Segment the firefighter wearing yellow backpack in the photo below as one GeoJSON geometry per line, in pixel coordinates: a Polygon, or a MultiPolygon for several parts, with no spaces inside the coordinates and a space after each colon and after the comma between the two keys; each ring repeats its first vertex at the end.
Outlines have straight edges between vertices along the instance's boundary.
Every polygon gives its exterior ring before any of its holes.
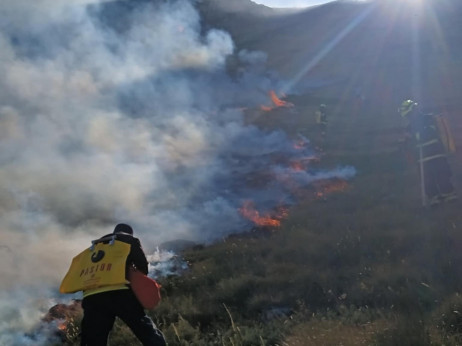
{"type": "Polygon", "coordinates": [[[145,312],[142,304],[138,299],[130,281],[130,269],[134,267],[144,274],[148,274],[148,263],[139,239],[133,236],[133,228],[129,225],[122,223],[116,225],[112,234],[108,234],[92,242],[92,246],[84,250],[73,259],[70,267],[60,286],[60,293],[71,293],[83,290],[82,306],[84,314],[81,324],[81,346],[106,345],[111,330],[117,317],[124,321],[143,345],[156,346],[165,346],[166,342],[162,333],[145,312]]]}
{"type": "Polygon", "coordinates": [[[399,113],[408,123],[406,130],[408,136],[412,136],[415,141],[418,154],[421,179],[422,202],[424,206],[428,205],[434,205],[444,202],[453,201],[458,198],[457,194],[451,181],[452,174],[447,156],[455,151],[454,141],[446,121],[441,115],[426,114],[420,111],[418,103],[411,100],[404,100],[399,109],[399,113]]]}

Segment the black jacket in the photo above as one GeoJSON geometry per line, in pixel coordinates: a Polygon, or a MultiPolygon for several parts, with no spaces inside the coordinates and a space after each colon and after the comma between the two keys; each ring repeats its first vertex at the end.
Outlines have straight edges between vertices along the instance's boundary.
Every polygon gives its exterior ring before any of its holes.
{"type": "MultiPolygon", "coordinates": [[[[101,238],[111,238],[114,234],[117,240],[130,244],[131,246],[130,252],[127,258],[126,267],[127,268],[130,266],[134,265],[137,269],[145,274],[148,274],[148,262],[145,254],[140,243],[139,239],[127,233],[112,233],[106,235],[101,238]]],[[[109,240],[103,242],[108,244],[109,240]]],[[[128,272],[126,269],[126,276],[128,272]]]]}

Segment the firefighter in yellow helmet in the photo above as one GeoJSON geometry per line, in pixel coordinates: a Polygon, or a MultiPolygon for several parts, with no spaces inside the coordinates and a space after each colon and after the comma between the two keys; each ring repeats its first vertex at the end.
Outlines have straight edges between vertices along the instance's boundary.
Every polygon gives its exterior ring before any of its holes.
{"type": "Polygon", "coordinates": [[[399,111],[402,117],[405,117],[414,110],[414,111],[417,110],[418,104],[412,100],[408,99],[408,100],[403,101],[400,107],[399,111]]]}
{"type": "Polygon", "coordinates": [[[458,197],[451,180],[452,172],[447,157],[447,153],[444,146],[441,141],[440,135],[434,115],[421,112],[418,102],[408,99],[403,101],[399,109],[399,113],[408,123],[406,130],[407,136],[414,139],[419,155],[419,160],[423,181],[422,188],[426,199],[423,204],[435,205],[442,202],[455,201],[458,197]]]}

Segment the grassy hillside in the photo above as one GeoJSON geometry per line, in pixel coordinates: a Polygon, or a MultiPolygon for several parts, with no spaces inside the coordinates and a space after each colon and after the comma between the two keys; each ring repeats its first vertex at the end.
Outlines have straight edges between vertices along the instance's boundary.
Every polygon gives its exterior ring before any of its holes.
{"type": "MultiPolygon", "coordinates": [[[[182,278],[164,283],[168,298],[156,315],[168,315],[175,311],[184,319],[175,321],[179,327],[185,321],[202,331],[196,337],[210,335],[210,345],[221,340],[226,345],[238,344],[251,345],[265,344],[270,345],[354,345],[363,344],[394,345],[459,344],[460,321],[458,313],[461,301],[458,295],[462,283],[459,269],[462,219],[459,212],[460,204],[456,203],[429,210],[420,208],[418,172],[414,163],[407,162],[405,153],[399,150],[398,143],[400,132],[398,127],[391,127],[389,118],[378,117],[368,112],[354,113],[347,111],[349,104],[341,103],[336,106],[344,111],[333,114],[321,164],[344,163],[354,164],[359,173],[346,190],[328,195],[322,199],[315,199],[309,191],[299,191],[299,203],[290,209],[289,216],[280,228],[263,237],[257,233],[248,237],[236,237],[211,247],[187,251],[185,257],[191,265],[192,271],[182,278]],[[219,327],[228,329],[219,336],[219,327]]],[[[293,100],[301,108],[298,114],[267,114],[256,120],[295,132],[303,128],[309,134],[313,128],[312,106],[320,101],[306,95],[293,100]]],[[[180,341],[188,337],[178,331],[180,341]]],[[[197,344],[190,339],[185,344],[197,344]]]]}
{"type": "MultiPolygon", "coordinates": [[[[462,288],[462,218],[459,201],[430,209],[421,207],[419,174],[414,155],[401,146],[404,125],[396,110],[400,102],[414,86],[409,70],[413,65],[405,58],[411,53],[400,51],[412,42],[403,27],[390,25],[402,13],[384,5],[379,8],[328,55],[312,73],[317,76],[347,76],[349,81],[341,85],[288,95],[287,100],[295,104],[295,109],[279,108],[270,112],[248,111],[248,121],[266,129],[282,129],[295,139],[300,134],[310,139],[323,153],[317,167],[330,168],[339,164],[353,165],[358,174],[342,188],[327,190],[321,197],[315,185],[296,191],[297,203],[291,207],[279,228],[256,228],[239,236],[231,237],[211,246],[190,248],[181,254],[191,267],[183,276],[162,279],[163,302],[151,315],[173,345],[462,345],[462,298],[459,294],[462,288]],[[328,133],[324,142],[319,138],[313,112],[321,102],[328,103],[330,111],[328,133]],[[360,84],[366,92],[365,102],[359,106],[352,90],[360,84]]],[[[206,17],[212,25],[219,24],[231,31],[240,46],[268,51],[271,66],[276,66],[288,77],[342,26],[365,7],[359,4],[337,3],[284,17],[278,17],[264,8],[256,21],[252,11],[247,11],[238,29],[232,16],[222,17],[211,11],[206,17]],[[317,29],[327,36],[323,41],[313,34],[317,29]],[[312,50],[301,51],[303,46],[312,50]]],[[[436,110],[444,110],[455,134],[458,147],[462,148],[459,94],[461,68],[458,48],[452,46],[461,31],[456,29],[454,19],[457,13],[441,5],[436,12],[424,12],[426,18],[435,13],[448,19],[440,21],[440,33],[452,51],[442,55],[429,38],[438,33],[426,26],[425,46],[431,54],[423,54],[425,78],[421,79],[422,95],[437,95],[427,103],[436,110]],[[443,80],[449,76],[451,88],[442,90],[443,80]]],[[[111,345],[137,345],[127,328],[120,324],[111,337],[111,345]]],[[[454,171],[454,182],[459,190],[462,182],[461,151],[449,159],[454,171]]],[[[69,335],[68,345],[77,344],[75,334],[69,335]]]]}
{"type": "MultiPolygon", "coordinates": [[[[288,216],[279,228],[254,230],[240,236],[234,236],[212,246],[191,248],[182,254],[191,267],[184,276],[162,279],[164,302],[153,312],[153,317],[166,334],[170,345],[439,345],[458,345],[462,340],[462,320],[459,314],[462,304],[459,294],[462,284],[461,266],[462,224],[459,202],[424,210],[420,205],[418,173],[415,163],[409,160],[398,144],[401,133],[395,119],[374,114],[365,109],[354,113],[351,102],[331,100],[330,105],[337,110],[332,114],[326,140],[323,144],[324,156],[318,165],[328,167],[338,163],[353,164],[358,171],[357,176],[344,188],[317,199],[310,187],[297,193],[298,203],[290,208],[288,216]]],[[[313,110],[322,99],[311,95],[300,95],[289,99],[296,105],[298,113],[281,108],[269,113],[252,114],[254,123],[267,128],[283,128],[290,134],[302,133],[310,138],[316,138],[313,110]]],[[[120,325],[112,335],[112,345],[136,344],[126,326],[120,325]]],[[[460,184],[460,167],[454,163],[456,183],[460,184]]]]}

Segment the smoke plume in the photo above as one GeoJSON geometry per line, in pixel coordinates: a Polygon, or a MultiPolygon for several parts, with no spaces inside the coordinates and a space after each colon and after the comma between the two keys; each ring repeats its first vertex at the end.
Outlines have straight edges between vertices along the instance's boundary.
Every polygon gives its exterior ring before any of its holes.
{"type": "Polygon", "coordinates": [[[276,187],[274,194],[245,184],[247,177],[268,166],[272,154],[295,155],[295,150],[283,132],[268,133],[245,123],[240,108],[262,104],[268,88],[275,83],[261,68],[266,56],[260,52],[236,52],[232,39],[226,32],[212,29],[204,32],[194,4],[185,0],[171,1],[33,0],[3,0],[0,4],[0,183],[0,293],[0,344],[37,345],[44,341],[35,332],[40,315],[58,295],[57,290],[73,256],[89,245],[89,241],[110,232],[118,221],[130,223],[141,240],[146,251],[152,253],[160,242],[183,239],[206,243],[241,230],[246,223],[238,211],[240,203],[251,195],[269,208],[279,198],[282,187],[276,187]],[[240,66],[233,78],[228,77],[226,62],[233,55],[240,66]]]}

